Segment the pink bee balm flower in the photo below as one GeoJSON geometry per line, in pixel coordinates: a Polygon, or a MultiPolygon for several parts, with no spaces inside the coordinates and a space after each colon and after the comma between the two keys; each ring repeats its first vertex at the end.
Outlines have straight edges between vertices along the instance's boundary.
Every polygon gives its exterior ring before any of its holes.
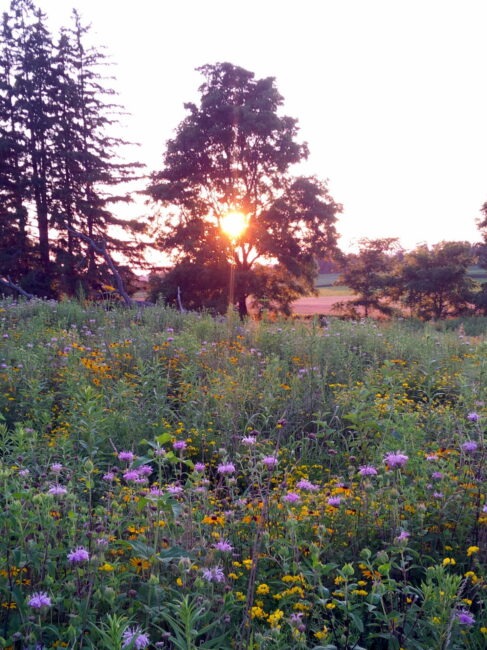
{"type": "Polygon", "coordinates": [[[136,650],[145,650],[149,646],[150,642],[149,636],[142,632],[141,628],[139,626],[135,627],[127,627],[124,631],[122,637],[123,644],[122,648],[132,647],[136,650]]]}
{"type": "Polygon", "coordinates": [[[135,455],[130,451],[119,451],[118,456],[119,460],[130,463],[134,461],[135,455]]]}
{"type": "Polygon", "coordinates": [[[223,552],[229,552],[233,550],[233,547],[228,541],[224,540],[220,540],[214,544],[213,547],[217,550],[223,552]]]}
{"type": "Polygon", "coordinates": [[[329,498],[328,497],[327,504],[333,507],[338,507],[341,503],[341,497],[337,496],[333,496],[329,498]]]}
{"type": "Polygon", "coordinates": [[[296,503],[300,501],[301,499],[300,495],[294,492],[288,492],[283,496],[283,500],[289,503],[296,503]]]}
{"type": "Polygon", "coordinates": [[[406,464],[409,459],[409,457],[401,452],[397,451],[398,452],[390,452],[386,454],[384,458],[384,462],[388,467],[393,468],[402,467],[406,464]]]}
{"type": "Polygon", "coordinates": [[[35,592],[28,601],[28,605],[34,609],[40,609],[44,607],[50,607],[52,603],[50,598],[46,592],[35,592]]]}
{"type": "Polygon", "coordinates": [[[78,547],[70,552],[67,557],[70,563],[75,564],[80,564],[84,562],[87,562],[90,558],[89,552],[82,546],[78,546],[78,547]]]}
{"type": "Polygon", "coordinates": [[[469,626],[473,625],[475,622],[475,618],[471,613],[466,610],[460,610],[456,613],[456,617],[460,625],[464,625],[469,626]]]}
{"type": "Polygon", "coordinates": [[[187,443],[183,440],[175,440],[173,444],[173,449],[176,450],[183,450],[187,448],[187,443]]]}
{"type": "Polygon", "coordinates": [[[359,466],[358,474],[361,476],[374,476],[378,473],[376,468],[372,466],[369,465],[359,466]]]}
{"type": "Polygon", "coordinates": [[[194,464],[194,471],[198,473],[203,473],[205,470],[205,464],[200,462],[194,464]]]}
{"type": "Polygon", "coordinates": [[[225,576],[223,571],[221,567],[217,566],[210,568],[203,570],[203,577],[206,581],[211,582],[218,582],[220,583],[225,581],[225,576]]]}
{"type": "Polygon", "coordinates": [[[59,485],[54,485],[49,488],[48,493],[55,496],[61,496],[67,494],[67,488],[63,486],[59,485]]]}
{"type": "Polygon", "coordinates": [[[461,445],[461,449],[465,452],[468,453],[472,453],[476,451],[478,447],[478,445],[475,441],[471,440],[465,442],[461,445]]]}
{"type": "Polygon", "coordinates": [[[262,459],[262,462],[266,467],[271,468],[276,467],[278,464],[278,459],[274,456],[267,456],[262,459]]]}
{"type": "Polygon", "coordinates": [[[217,466],[217,472],[220,474],[231,474],[235,473],[236,469],[234,464],[232,463],[222,463],[217,466]]]}
{"type": "Polygon", "coordinates": [[[315,491],[319,489],[319,487],[307,479],[302,479],[296,483],[296,487],[301,490],[308,491],[315,491]]]}

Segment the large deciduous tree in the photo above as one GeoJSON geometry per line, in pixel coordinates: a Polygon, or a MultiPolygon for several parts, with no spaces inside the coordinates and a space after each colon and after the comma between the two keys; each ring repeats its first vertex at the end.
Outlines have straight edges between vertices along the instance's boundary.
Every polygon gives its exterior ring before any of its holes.
{"type": "MultiPolygon", "coordinates": [[[[308,157],[308,147],[297,141],[297,120],[279,113],[284,100],[277,90],[274,78],[257,79],[253,73],[229,63],[219,63],[198,68],[205,80],[199,89],[200,102],[184,104],[188,114],[178,127],[175,137],[168,142],[162,170],[154,173],[147,194],[162,207],[165,220],[159,243],[162,248],[175,254],[175,272],[181,280],[215,265],[215,260],[236,264],[235,298],[241,317],[247,314],[246,300],[250,296],[266,299],[272,285],[272,299],[286,309],[291,299],[313,290],[313,282],[316,272],[315,259],[327,256],[336,248],[335,220],[340,208],[330,197],[326,183],[314,177],[293,175],[292,167],[308,157]],[[238,210],[247,217],[247,228],[235,241],[230,241],[221,230],[222,220],[227,213],[238,210]],[[188,272],[182,277],[178,270],[182,263],[188,272]]],[[[225,296],[227,273],[210,273],[213,291],[225,296]]],[[[205,307],[205,293],[201,293],[200,307],[205,307]]],[[[168,284],[174,283],[170,274],[168,284]]]]}

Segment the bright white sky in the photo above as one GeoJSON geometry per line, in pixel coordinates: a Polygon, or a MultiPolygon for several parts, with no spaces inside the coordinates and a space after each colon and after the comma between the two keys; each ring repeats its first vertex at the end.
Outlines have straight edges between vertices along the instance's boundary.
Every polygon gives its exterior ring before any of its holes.
{"type": "MultiPolygon", "coordinates": [[[[446,240],[481,240],[475,221],[480,215],[480,207],[487,199],[487,37],[487,1],[479,0],[33,0],[48,14],[52,28],[68,24],[72,6],[76,6],[87,23],[91,23],[96,44],[105,46],[116,64],[114,86],[120,93],[120,101],[130,113],[125,136],[142,144],[137,157],[151,169],[160,167],[164,146],[185,114],[183,102],[198,100],[197,88],[203,80],[193,68],[225,60],[253,71],[258,77],[273,76],[284,99],[284,113],[299,119],[301,138],[309,143],[311,154],[304,171],[328,179],[332,197],[345,207],[338,224],[343,249],[361,237],[399,237],[404,248],[446,240]]],[[[8,7],[8,0],[0,0],[0,8],[8,7]]]]}

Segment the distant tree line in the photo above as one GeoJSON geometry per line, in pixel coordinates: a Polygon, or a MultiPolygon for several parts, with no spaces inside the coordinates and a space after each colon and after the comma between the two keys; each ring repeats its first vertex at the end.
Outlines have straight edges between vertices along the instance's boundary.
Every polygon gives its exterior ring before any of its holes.
{"type": "Polygon", "coordinates": [[[63,27],[55,38],[48,30],[45,15],[29,0],[13,0],[8,11],[3,14],[0,30],[0,278],[36,295],[54,297],[64,294],[72,295],[81,289],[88,293],[102,282],[110,282],[111,275],[104,259],[89,242],[102,242],[113,252],[123,252],[132,261],[140,249],[115,236],[113,226],[122,226],[125,232],[123,240],[129,240],[131,233],[142,228],[141,224],[119,219],[113,211],[118,202],[130,200],[121,187],[136,176],[139,165],[120,162],[118,152],[124,142],[111,134],[122,110],[113,100],[114,93],[105,76],[107,62],[103,53],[87,44],[88,28],[82,25],[79,15],[74,10],[70,27],[63,27]]]}
{"type": "Polygon", "coordinates": [[[401,250],[397,238],[364,239],[359,242],[358,252],[342,255],[339,264],[341,271],[340,282],[351,288],[356,296],[348,302],[336,304],[336,311],[350,316],[391,315],[403,313],[425,320],[436,320],[448,317],[479,313],[487,314],[487,283],[477,282],[468,270],[474,265],[487,265],[487,245],[453,241],[441,242],[431,247],[423,244],[408,252],[401,250]]]}

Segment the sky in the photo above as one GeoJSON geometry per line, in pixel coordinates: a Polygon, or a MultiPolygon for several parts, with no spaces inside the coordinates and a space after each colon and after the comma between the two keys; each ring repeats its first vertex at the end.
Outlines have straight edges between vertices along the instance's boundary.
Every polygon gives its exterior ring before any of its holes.
{"type": "MultiPolygon", "coordinates": [[[[284,101],[282,112],[299,120],[299,138],[309,144],[310,159],[297,171],[327,179],[331,196],[344,207],[337,224],[340,248],[348,250],[362,238],[397,237],[404,248],[450,240],[480,241],[481,237],[475,222],[487,197],[487,65],[487,0],[244,0],[34,0],[47,13],[52,30],[69,23],[72,7],[76,7],[86,23],[91,23],[93,43],[104,47],[115,64],[113,86],[119,93],[119,101],[131,115],[124,119],[124,136],[141,144],[137,156],[151,170],[161,168],[164,146],[186,114],[183,103],[198,100],[197,88],[203,82],[195,67],[226,61],[253,71],[257,77],[273,76],[284,101]]],[[[8,8],[9,0],[0,0],[0,9],[8,8]]]]}

